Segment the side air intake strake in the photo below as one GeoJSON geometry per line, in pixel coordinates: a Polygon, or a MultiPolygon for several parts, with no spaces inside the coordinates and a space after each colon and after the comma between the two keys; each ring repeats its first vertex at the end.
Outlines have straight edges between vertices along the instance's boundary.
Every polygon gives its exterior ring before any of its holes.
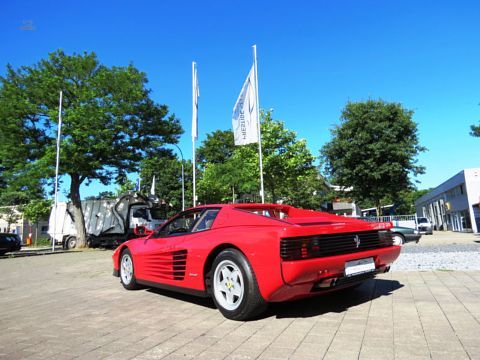
{"type": "Polygon", "coordinates": [[[176,251],[172,251],[154,254],[150,254],[145,257],[144,264],[146,273],[157,278],[168,280],[183,280],[185,276],[187,255],[187,250],[178,250],[176,251]]]}

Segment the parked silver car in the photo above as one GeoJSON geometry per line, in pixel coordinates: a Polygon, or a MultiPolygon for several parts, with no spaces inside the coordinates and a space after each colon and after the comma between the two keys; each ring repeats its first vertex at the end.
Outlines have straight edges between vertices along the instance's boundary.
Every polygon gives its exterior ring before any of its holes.
{"type": "Polygon", "coordinates": [[[418,217],[417,220],[418,231],[423,234],[432,235],[433,235],[433,228],[432,224],[428,218],[424,217],[418,217]]]}

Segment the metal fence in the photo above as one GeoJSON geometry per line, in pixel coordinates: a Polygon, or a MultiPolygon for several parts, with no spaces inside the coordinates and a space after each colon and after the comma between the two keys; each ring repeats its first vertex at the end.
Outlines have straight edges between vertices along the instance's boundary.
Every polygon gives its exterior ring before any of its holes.
{"type": "Polygon", "coordinates": [[[368,219],[372,221],[385,222],[392,222],[394,226],[399,227],[405,227],[415,229],[417,228],[417,218],[416,214],[412,214],[414,215],[397,215],[373,217],[368,217],[368,219]]]}

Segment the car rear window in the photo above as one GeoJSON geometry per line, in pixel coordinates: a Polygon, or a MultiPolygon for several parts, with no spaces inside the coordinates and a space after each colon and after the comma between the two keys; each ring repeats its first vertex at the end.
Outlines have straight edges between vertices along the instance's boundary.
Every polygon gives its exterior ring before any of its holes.
{"type": "Polygon", "coordinates": [[[285,219],[288,217],[288,213],[285,211],[281,209],[267,208],[252,208],[248,207],[244,208],[239,207],[238,210],[240,210],[248,212],[267,217],[270,217],[276,219],[285,219]]]}

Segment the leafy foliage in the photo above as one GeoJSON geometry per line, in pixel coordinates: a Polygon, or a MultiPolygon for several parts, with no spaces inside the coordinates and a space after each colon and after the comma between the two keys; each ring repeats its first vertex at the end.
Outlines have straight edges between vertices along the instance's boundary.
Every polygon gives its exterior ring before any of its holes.
{"type": "MultiPolygon", "coordinates": [[[[171,216],[182,210],[182,162],[173,155],[171,153],[170,156],[154,157],[147,158],[142,161],[140,168],[141,179],[144,179],[141,191],[148,194],[151,189],[151,182],[155,174],[155,194],[165,203],[169,205],[168,216],[171,216]]],[[[184,166],[185,205],[185,209],[192,206],[192,184],[193,180],[192,169],[192,165],[191,161],[185,161],[184,166]]]]}
{"type": "Polygon", "coordinates": [[[173,115],[169,115],[167,106],[156,104],[150,99],[146,75],[131,65],[124,67],[108,67],[101,65],[94,53],[67,55],[62,51],[57,51],[33,66],[24,66],[15,70],[9,65],[5,76],[0,78],[0,153],[2,172],[12,181],[24,178],[43,179],[53,176],[56,151],[55,150],[59,91],[63,89],[63,121],[61,147],[60,174],[68,175],[71,180],[69,197],[72,201],[77,232],[77,246],[85,245],[85,232],[80,200],[80,186],[95,179],[106,185],[115,179],[124,179],[127,173],[137,170],[139,162],[145,157],[155,155],[165,144],[175,142],[182,131],[179,121],[173,115]]]}
{"type": "Polygon", "coordinates": [[[420,190],[414,189],[412,190],[408,190],[400,192],[398,198],[393,201],[396,206],[395,212],[398,214],[412,214],[416,212],[415,205],[415,201],[432,190],[433,189],[424,189],[420,190]]]}
{"type": "Polygon", "coordinates": [[[42,220],[48,219],[51,210],[52,204],[52,200],[36,199],[31,201],[23,207],[23,213],[24,217],[32,223],[37,223],[42,220]]]}
{"type": "Polygon", "coordinates": [[[197,149],[197,163],[201,168],[205,168],[207,164],[222,164],[224,163],[233,156],[235,149],[233,133],[231,130],[217,130],[210,134],[207,134],[207,138],[203,141],[202,146],[197,149]]]}
{"type": "Polygon", "coordinates": [[[471,130],[470,135],[474,136],[475,137],[480,137],[480,125],[471,125],[471,130]]]}
{"type": "Polygon", "coordinates": [[[14,206],[6,206],[4,207],[0,207],[0,219],[2,219],[7,223],[7,227],[6,232],[10,232],[11,223],[12,225],[21,219],[21,214],[18,209],[14,206]]]}
{"type": "Polygon", "coordinates": [[[341,124],[332,130],[332,140],[323,146],[321,152],[326,171],[332,178],[332,182],[343,187],[352,187],[349,195],[359,202],[372,201],[379,210],[382,199],[386,196],[396,198],[398,192],[409,189],[412,185],[410,175],[424,174],[424,167],[417,165],[416,156],[427,149],[419,145],[417,133],[417,125],[412,119],[413,111],[407,110],[397,103],[388,103],[381,100],[370,100],[356,103],[351,102],[346,105],[341,116],[341,124]]]}
{"type": "Polygon", "coordinates": [[[126,178],[121,182],[119,183],[117,188],[116,191],[116,196],[118,196],[131,192],[135,191],[136,187],[136,183],[133,181],[127,178],[126,178]]]}
{"type": "MultiPolygon", "coordinates": [[[[313,165],[314,158],[306,146],[305,140],[298,140],[295,132],[285,129],[283,122],[273,120],[270,112],[262,112],[262,146],[266,200],[272,202],[282,200],[294,205],[318,208],[324,183],[317,170],[313,165]]],[[[199,201],[209,203],[233,201],[234,194],[238,195],[247,194],[258,194],[259,188],[259,171],[258,144],[251,144],[244,146],[233,147],[233,133],[229,131],[218,131],[209,135],[199,149],[198,154],[214,154],[216,148],[222,149],[221,154],[218,158],[208,155],[204,156],[204,173],[198,184],[199,201]]]]}
{"type": "MultiPolygon", "coordinates": [[[[393,204],[394,206],[395,214],[401,215],[405,215],[412,214],[416,212],[415,205],[415,201],[427,193],[431,191],[431,189],[424,189],[420,190],[416,189],[409,189],[403,190],[395,194],[396,197],[386,196],[381,199],[381,204],[393,204]]],[[[373,202],[367,200],[358,204],[363,208],[370,208],[376,206],[373,202]]]]}
{"type": "Polygon", "coordinates": [[[110,199],[115,199],[117,196],[114,192],[110,191],[101,191],[103,192],[99,192],[99,194],[95,196],[95,195],[85,197],[85,200],[91,200],[110,199]]]}

